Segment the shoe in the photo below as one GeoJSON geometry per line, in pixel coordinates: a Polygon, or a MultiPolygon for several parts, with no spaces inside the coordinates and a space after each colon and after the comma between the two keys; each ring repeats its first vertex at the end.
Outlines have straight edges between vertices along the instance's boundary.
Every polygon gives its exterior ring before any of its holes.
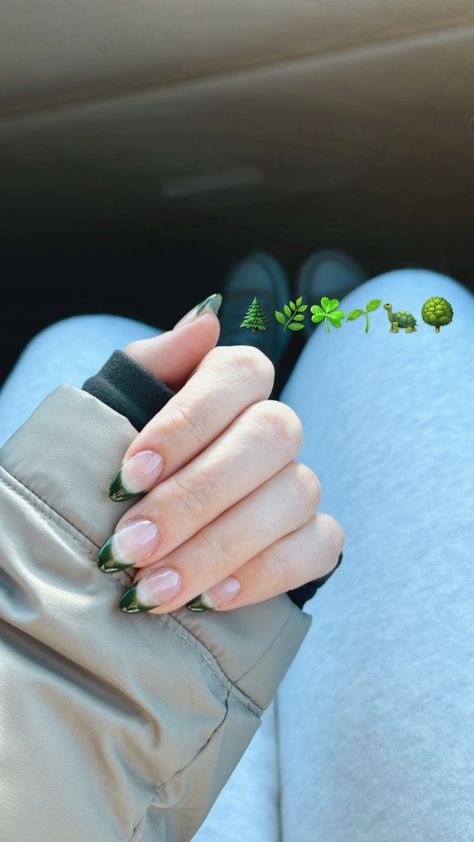
{"type": "Polygon", "coordinates": [[[318,325],[311,321],[311,315],[310,307],[314,304],[320,304],[322,296],[340,300],[351,291],[369,278],[359,264],[344,252],[330,249],[325,249],[314,253],[306,261],[301,268],[297,278],[295,297],[302,296],[304,304],[308,305],[307,313],[308,317],[305,334],[307,339],[318,325]]]}
{"type": "Polygon", "coordinates": [[[222,289],[223,301],[218,315],[221,326],[221,332],[217,345],[247,344],[257,347],[270,358],[276,369],[291,339],[289,332],[285,332],[275,318],[274,311],[283,309],[291,297],[290,285],[282,267],[278,261],[264,252],[256,251],[236,265],[229,274],[222,289]],[[267,319],[266,329],[254,331],[250,328],[240,327],[255,296],[261,306],[267,319]]]}

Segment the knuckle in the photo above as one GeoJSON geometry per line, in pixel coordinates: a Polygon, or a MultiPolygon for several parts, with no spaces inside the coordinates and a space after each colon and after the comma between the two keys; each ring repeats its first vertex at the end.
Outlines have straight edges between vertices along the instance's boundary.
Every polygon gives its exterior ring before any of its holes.
{"type": "Polygon", "coordinates": [[[202,416],[199,406],[194,408],[192,412],[184,403],[176,402],[170,404],[167,422],[178,437],[186,437],[190,435],[201,449],[207,444],[208,434],[201,424],[199,420],[202,416]]]}
{"type": "Polygon", "coordinates": [[[320,526],[324,523],[325,529],[326,540],[328,544],[328,550],[330,555],[337,558],[343,549],[345,542],[345,533],[340,523],[331,515],[324,513],[319,513],[318,518],[320,526]]]}
{"type": "Polygon", "coordinates": [[[288,554],[284,555],[280,545],[274,544],[265,551],[268,555],[270,560],[271,569],[272,589],[275,585],[278,592],[283,592],[290,587],[289,583],[291,579],[291,572],[289,568],[289,561],[288,554]]]}
{"type": "Polygon", "coordinates": [[[229,368],[235,373],[238,379],[246,383],[250,382],[258,386],[257,391],[268,395],[272,390],[275,378],[275,369],[271,360],[258,348],[248,345],[241,345],[227,346],[223,345],[212,348],[201,361],[195,370],[213,369],[218,371],[224,383],[228,381],[229,368]]]}
{"type": "Polygon", "coordinates": [[[200,540],[202,544],[202,553],[203,563],[207,569],[212,566],[213,573],[217,581],[219,581],[228,575],[228,559],[232,556],[233,548],[230,540],[223,538],[216,528],[203,530],[200,535],[200,540]]]}
{"type": "Polygon", "coordinates": [[[244,373],[245,378],[257,378],[266,384],[267,388],[271,391],[275,376],[275,369],[270,359],[259,349],[253,346],[245,345],[240,346],[233,346],[232,362],[234,366],[244,373]]]}
{"type": "Polygon", "coordinates": [[[181,478],[178,473],[169,478],[172,482],[173,486],[172,492],[173,500],[176,500],[179,506],[184,509],[186,514],[190,514],[193,518],[201,518],[207,508],[208,502],[206,489],[203,485],[193,486],[189,483],[181,478]]]}
{"type": "Polygon", "coordinates": [[[303,513],[306,515],[312,514],[320,501],[321,495],[321,485],[318,477],[305,463],[293,463],[293,480],[298,501],[303,513]]]}
{"type": "Polygon", "coordinates": [[[258,404],[258,411],[261,415],[266,426],[271,428],[274,435],[277,439],[282,441],[292,454],[298,452],[301,446],[303,438],[303,426],[299,417],[293,409],[287,405],[277,400],[265,400],[258,404]]]}
{"type": "Polygon", "coordinates": [[[229,362],[230,357],[229,352],[229,346],[221,345],[223,346],[215,346],[209,350],[197,366],[196,370],[211,367],[225,368],[229,362]]]}

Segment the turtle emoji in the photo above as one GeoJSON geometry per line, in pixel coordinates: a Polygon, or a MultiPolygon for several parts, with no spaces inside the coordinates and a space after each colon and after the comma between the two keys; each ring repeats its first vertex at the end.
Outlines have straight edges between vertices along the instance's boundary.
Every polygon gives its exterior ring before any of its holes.
{"type": "Polygon", "coordinates": [[[392,310],[392,306],[390,303],[386,303],[382,306],[388,311],[388,317],[391,324],[390,332],[398,332],[400,328],[405,329],[406,332],[412,332],[416,331],[416,319],[409,311],[399,311],[393,315],[392,310]]]}

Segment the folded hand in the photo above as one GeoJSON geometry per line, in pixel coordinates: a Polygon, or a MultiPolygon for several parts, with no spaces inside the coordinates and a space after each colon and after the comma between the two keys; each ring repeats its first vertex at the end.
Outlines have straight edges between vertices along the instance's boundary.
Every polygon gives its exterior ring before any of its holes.
{"type": "Polygon", "coordinates": [[[132,587],[123,595],[120,607],[128,612],[170,613],[187,604],[193,610],[231,610],[271,598],[331,572],[345,543],[342,527],[331,515],[316,512],[321,492],[319,480],[309,466],[295,460],[303,440],[303,425],[297,414],[285,403],[268,399],[273,387],[275,372],[269,357],[251,345],[215,346],[220,331],[216,314],[206,311],[194,321],[152,339],[132,343],[123,350],[173,388],[178,382],[182,387],[132,441],[112,485],[113,499],[124,500],[141,493],[141,499],[122,516],[100,553],[99,564],[106,573],[134,565],[137,570],[132,587]],[[171,349],[173,344],[181,346],[181,370],[171,349]],[[174,360],[174,371],[167,376],[166,358],[174,360]]]}

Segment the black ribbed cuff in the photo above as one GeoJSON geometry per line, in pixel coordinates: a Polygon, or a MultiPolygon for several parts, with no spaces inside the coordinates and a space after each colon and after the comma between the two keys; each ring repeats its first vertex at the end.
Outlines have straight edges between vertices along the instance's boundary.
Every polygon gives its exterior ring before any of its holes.
{"type": "Polygon", "coordinates": [[[87,379],[81,388],[90,393],[115,410],[129,419],[133,426],[139,431],[157,414],[174,394],[168,387],[124,352],[116,349],[97,374],[87,379]]]}
{"type": "Polygon", "coordinates": [[[298,607],[303,608],[304,604],[313,597],[317,590],[324,585],[340,565],[343,558],[343,554],[341,551],[336,566],[329,573],[324,576],[307,583],[300,587],[287,592],[292,600],[298,607]]]}

